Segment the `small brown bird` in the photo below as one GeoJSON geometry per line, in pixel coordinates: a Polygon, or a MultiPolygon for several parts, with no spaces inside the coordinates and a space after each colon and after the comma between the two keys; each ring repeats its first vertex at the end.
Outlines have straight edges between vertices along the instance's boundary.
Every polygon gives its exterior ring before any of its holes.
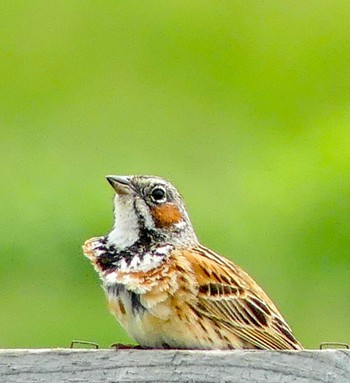
{"type": "Polygon", "coordinates": [[[248,274],[228,259],[201,245],[196,236],[181,196],[173,185],[160,177],[150,176],[107,176],[108,181],[116,192],[114,203],[115,222],[112,231],[106,236],[93,238],[85,242],[83,250],[99,274],[107,297],[110,309],[124,328],[141,346],[149,348],[221,349],[303,349],[294,336],[290,328],[268,296],[248,274]]]}

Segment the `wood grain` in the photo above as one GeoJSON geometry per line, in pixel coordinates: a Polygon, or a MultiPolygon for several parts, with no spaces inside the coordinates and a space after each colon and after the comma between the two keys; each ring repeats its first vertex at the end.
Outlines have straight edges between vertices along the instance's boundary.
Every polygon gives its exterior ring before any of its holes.
{"type": "Polygon", "coordinates": [[[350,350],[294,351],[260,351],[256,350],[222,351],[148,350],[122,350],[104,349],[94,350],[72,349],[55,349],[25,350],[20,349],[14,350],[5,349],[0,351],[0,383],[24,383],[92,382],[96,383],[127,382],[204,382],[295,383],[350,383],[350,350]]]}

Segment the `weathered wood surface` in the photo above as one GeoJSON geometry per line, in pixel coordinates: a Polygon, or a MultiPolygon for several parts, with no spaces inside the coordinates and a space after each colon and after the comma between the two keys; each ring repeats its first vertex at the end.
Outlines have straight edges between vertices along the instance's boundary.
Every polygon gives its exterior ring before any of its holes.
{"type": "Polygon", "coordinates": [[[0,383],[30,383],[87,382],[91,383],[132,382],[203,382],[294,383],[350,383],[350,350],[294,351],[196,351],[170,350],[121,350],[103,349],[97,350],[63,349],[17,350],[0,350],[0,383]]]}

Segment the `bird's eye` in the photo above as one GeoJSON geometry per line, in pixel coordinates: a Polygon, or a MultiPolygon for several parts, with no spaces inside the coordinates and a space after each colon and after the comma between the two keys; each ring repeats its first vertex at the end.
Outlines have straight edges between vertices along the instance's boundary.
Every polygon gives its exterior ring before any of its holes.
{"type": "Polygon", "coordinates": [[[151,197],[154,202],[164,202],[165,200],[166,194],[164,189],[159,187],[157,187],[153,189],[151,193],[151,197]]]}

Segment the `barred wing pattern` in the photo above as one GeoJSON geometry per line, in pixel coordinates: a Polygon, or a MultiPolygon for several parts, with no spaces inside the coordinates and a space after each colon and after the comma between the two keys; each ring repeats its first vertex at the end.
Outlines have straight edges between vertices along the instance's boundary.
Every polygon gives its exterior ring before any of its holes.
{"type": "Polygon", "coordinates": [[[259,349],[302,349],[301,344],[297,341],[288,325],[273,303],[265,293],[251,277],[231,261],[202,246],[190,250],[186,253],[186,257],[192,265],[199,284],[197,310],[199,314],[219,323],[229,331],[259,349]]]}

